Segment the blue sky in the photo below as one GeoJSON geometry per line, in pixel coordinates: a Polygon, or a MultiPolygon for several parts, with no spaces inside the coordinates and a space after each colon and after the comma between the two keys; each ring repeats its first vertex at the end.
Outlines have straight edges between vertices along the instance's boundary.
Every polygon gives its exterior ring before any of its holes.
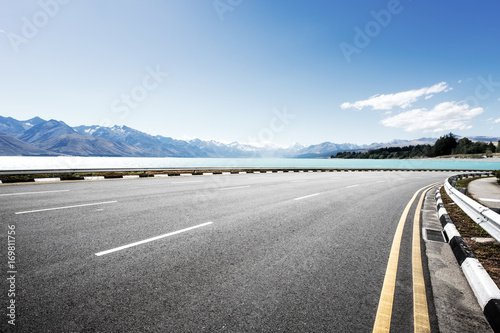
{"type": "Polygon", "coordinates": [[[70,125],[126,125],[148,133],[179,138],[198,138],[228,141],[314,144],[326,141],[359,144],[425,137],[436,137],[451,132],[461,135],[500,136],[500,22],[498,18],[500,3],[495,1],[420,1],[232,0],[160,0],[156,1],[54,0],[26,1],[0,0],[0,115],[24,120],[36,116],[64,121],[70,125]]]}

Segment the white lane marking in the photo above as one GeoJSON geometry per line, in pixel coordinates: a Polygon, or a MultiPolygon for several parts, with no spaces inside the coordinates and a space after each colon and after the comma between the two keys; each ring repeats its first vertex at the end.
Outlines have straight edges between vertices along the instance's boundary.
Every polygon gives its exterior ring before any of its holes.
{"type": "Polygon", "coordinates": [[[359,184],[355,185],[348,186],[345,188],[350,188],[357,187],[360,185],[359,184]]]}
{"type": "Polygon", "coordinates": [[[38,194],[53,193],[63,192],[67,192],[70,190],[56,190],[52,191],[44,191],[32,192],[28,192],[12,193],[0,194],[0,196],[7,196],[24,195],[38,194]]]}
{"type": "Polygon", "coordinates": [[[171,182],[174,184],[181,184],[196,183],[202,183],[205,181],[182,181],[180,182],[171,182]]]}
{"type": "Polygon", "coordinates": [[[297,198],[293,199],[296,200],[301,200],[307,198],[313,197],[319,195],[320,195],[320,193],[316,193],[314,194],[313,194],[297,198]]]}
{"type": "Polygon", "coordinates": [[[98,205],[109,204],[113,203],[117,203],[119,201],[110,201],[106,202],[103,202],[86,204],[76,205],[60,207],[58,207],[43,209],[27,211],[17,212],[14,214],[24,214],[38,212],[48,211],[65,209],[82,207],[98,205]]]}
{"type": "Polygon", "coordinates": [[[241,186],[231,187],[221,188],[218,190],[230,190],[239,189],[251,187],[248,185],[246,186],[241,186]]]}
{"type": "Polygon", "coordinates": [[[484,201],[495,202],[500,202],[500,200],[498,199],[493,199],[483,198],[479,198],[480,201],[484,201]]]}
{"type": "Polygon", "coordinates": [[[381,180],[379,181],[375,182],[378,183],[382,183],[386,181],[381,180]]]}
{"type": "Polygon", "coordinates": [[[291,183],[297,183],[302,182],[306,182],[306,180],[294,180],[296,181],[291,181],[291,183]]]}
{"type": "Polygon", "coordinates": [[[209,222],[194,226],[180,230],[165,234],[150,238],[140,241],[132,243],[101,252],[95,253],[96,256],[101,256],[107,254],[125,249],[139,245],[157,240],[174,235],[178,234],[198,228],[212,224],[214,222],[209,222]]]}

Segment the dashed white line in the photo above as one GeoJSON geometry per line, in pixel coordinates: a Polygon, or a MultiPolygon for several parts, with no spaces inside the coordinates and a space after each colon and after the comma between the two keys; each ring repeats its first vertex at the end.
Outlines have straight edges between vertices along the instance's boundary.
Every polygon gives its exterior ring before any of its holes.
{"type": "Polygon", "coordinates": [[[45,191],[29,192],[11,193],[0,194],[0,196],[7,196],[24,195],[41,194],[52,193],[67,192],[70,190],[56,190],[52,191],[45,191]]]}
{"type": "Polygon", "coordinates": [[[312,197],[319,195],[320,195],[320,193],[317,193],[313,194],[297,198],[293,199],[297,201],[298,200],[300,200],[312,197]]]}
{"type": "Polygon", "coordinates": [[[495,202],[500,202],[500,200],[498,199],[481,198],[479,198],[479,199],[480,201],[484,201],[495,202]]]}
{"type": "Polygon", "coordinates": [[[17,212],[14,214],[23,214],[39,212],[48,211],[65,209],[82,207],[98,205],[109,204],[119,202],[117,201],[110,201],[106,202],[93,203],[77,205],[58,207],[50,208],[27,211],[17,212]]]}
{"type": "Polygon", "coordinates": [[[178,234],[198,228],[212,224],[214,222],[209,222],[194,226],[180,230],[165,234],[150,238],[140,241],[132,243],[101,252],[95,253],[96,256],[100,256],[104,255],[125,249],[139,245],[157,240],[174,235],[178,234]]]}
{"type": "Polygon", "coordinates": [[[172,184],[181,184],[196,183],[202,183],[205,181],[182,181],[180,182],[172,182],[172,184]]]}
{"type": "Polygon", "coordinates": [[[358,184],[354,185],[348,186],[345,188],[351,188],[361,186],[358,184]]]}
{"type": "Polygon", "coordinates": [[[231,187],[221,188],[218,190],[232,190],[245,188],[249,188],[250,186],[248,185],[246,186],[241,186],[231,187]]]}

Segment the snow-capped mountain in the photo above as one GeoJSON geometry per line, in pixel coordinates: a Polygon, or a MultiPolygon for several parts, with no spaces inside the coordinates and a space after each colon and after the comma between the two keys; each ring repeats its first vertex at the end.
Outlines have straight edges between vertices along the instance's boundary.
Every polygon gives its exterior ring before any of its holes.
{"type": "MultiPolygon", "coordinates": [[[[0,132],[5,134],[0,142],[0,154],[7,155],[49,155],[58,154],[84,156],[125,156],[158,157],[202,157],[225,158],[257,158],[261,157],[276,158],[282,157],[317,158],[325,158],[343,151],[364,150],[395,146],[403,146],[423,144],[434,144],[436,138],[423,138],[416,140],[396,140],[386,143],[374,143],[367,145],[360,145],[349,143],[340,144],[329,142],[324,142],[316,145],[304,146],[298,143],[288,146],[282,146],[267,142],[253,142],[249,143],[231,142],[224,142],[213,140],[204,140],[197,138],[182,140],[158,135],[154,136],[126,126],[117,126],[107,127],[94,125],[71,127],[61,121],[53,120],[47,121],[37,117],[24,121],[20,121],[13,118],[0,116],[0,132]],[[21,142],[28,144],[24,146],[21,142]]],[[[487,138],[494,142],[499,138],[487,138]]],[[[484,137],[477,137],[478,141],[484,137]]]]}

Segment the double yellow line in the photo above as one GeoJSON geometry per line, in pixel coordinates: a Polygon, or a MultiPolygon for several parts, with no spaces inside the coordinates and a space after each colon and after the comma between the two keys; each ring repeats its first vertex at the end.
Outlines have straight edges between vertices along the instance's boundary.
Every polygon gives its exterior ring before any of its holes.
{"type": "Polygon", "coordinates": [[[413,300],[414,316],[414,332],[430,332],[430,326],[422,264],[421,258],[420,237],[420,213],[425,195],[429,189],[439,183],[435,183],[417,190],[405,208],[398,224],[393,241],[388,262],[381,294],[373,330],[373,332],[389,332],[390,328],[395,289],[398,263],[402,236],[405,223],[410,209],[420,192],[423,191],[421,195],[415,211],[413,228],[412,249],[413,300]]]}

